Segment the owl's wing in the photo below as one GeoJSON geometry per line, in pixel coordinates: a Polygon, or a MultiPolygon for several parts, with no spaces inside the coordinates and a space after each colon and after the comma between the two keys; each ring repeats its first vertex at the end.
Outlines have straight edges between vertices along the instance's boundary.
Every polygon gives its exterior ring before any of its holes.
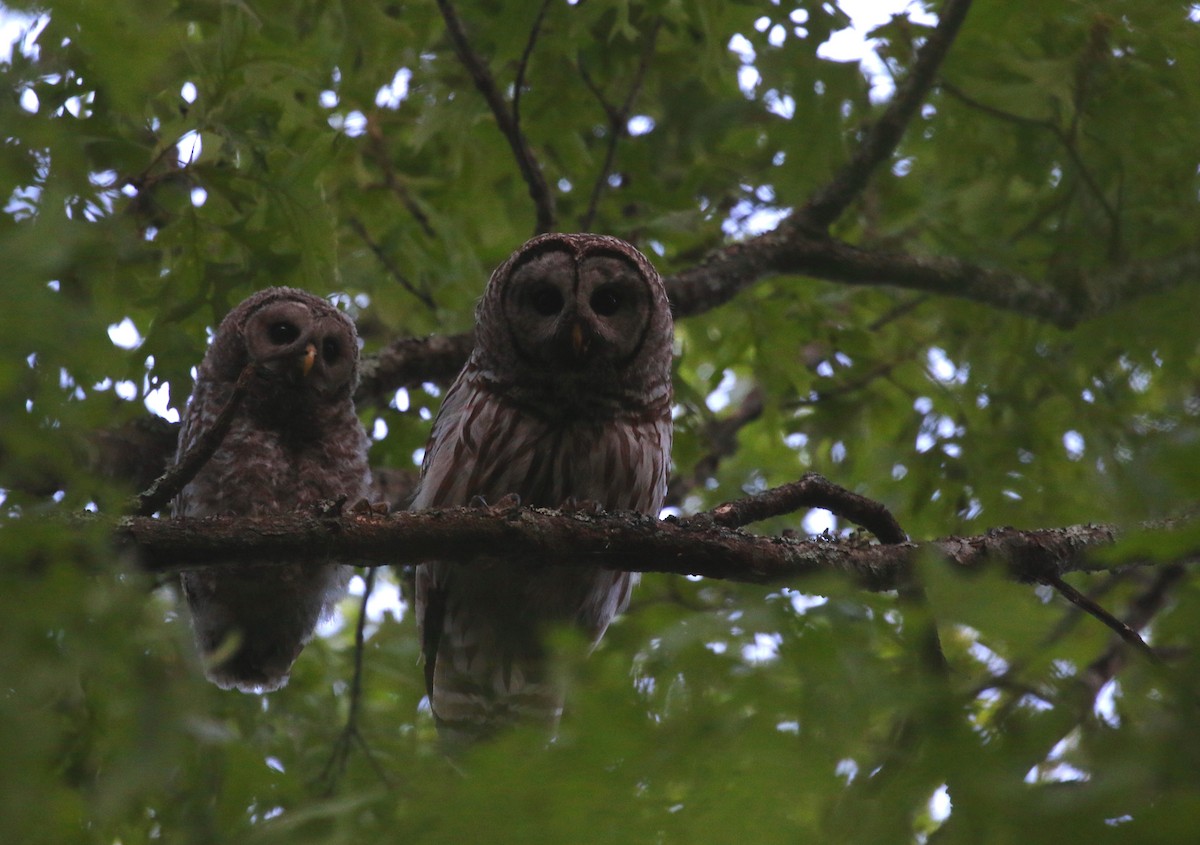
{"type": "MultiPolygon", "coordinates": [[[[446,494],[451,486],[444,483],[457,471],[461,471],[455,460],[462,434],[466,404],[469,393],[467,370],[463,370],[449,390],[435,419],[422,463],[422,480],[410,508],[414,510],[430,507],[463,504],[463,502],[449,501],[446,494]]],[[[416,622],[422,647],[427,692],[432,700],[437,655],[443,629],[446,601],[444,585],[438,584],[428,566],[419,566],[416,573],[416,622]]]]}
{"type": "MultiPolygon", "coordinates": [[[[201,409],[207,406],[207,389],[198,382],[189,400],[182,417],[173,464],[177,464],[183,456],[199,438],[204,427],[201,409]]],[[[185,484],[184,489],[176,496],[172,504],[172,514],[177,517],[188,514],[188,488],[185,484]]]]}
{"type": "Polygon", "coordinates": [[[466,369],[450,388],[434,421],[423,459],[421,481],[410,509],[416,510],[431,507],[460,505],[466,502],[453,499],[452,485],[446,483],[447,478],[462,471],[461,463],[458,459],[465,430],[470,423],[467,407],[472,388],[466,369]]]}

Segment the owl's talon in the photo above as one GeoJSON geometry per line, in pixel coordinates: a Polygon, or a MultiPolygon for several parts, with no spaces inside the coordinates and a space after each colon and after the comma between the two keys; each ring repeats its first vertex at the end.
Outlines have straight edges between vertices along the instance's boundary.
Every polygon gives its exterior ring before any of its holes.
{"type": "Polygon", "coordinates": [[[564,513],[577,514],[581,514],[591,516],[599,516],[604,514],[605,510],[602,505],[598,501],[591,499],[580,499],[570,495],[561,505],[559,509],[564,513]]]}
{"type": "Polygon", "coordinates": [[[474,495],[468,500],[467,507],[475,509],[487,509],[489,506],[485,497],[481,495],[474,495]]]}
{"type": "Polygon", "coordinates": [[[508,493],[499,499],[490,509],[494,513],[508,517],[514,516],[521,509],[521,499],[519,495],[515,493],[508,493]]]}
{"type": "Polygon", "coordinates": [[[347,495],[342,495],[332,500],[327,499],[321,500],[315,505],[318,516],[326,518],[333,518],[340,517],[343,513],[344,507],[349,498],[347,495]]]}
{"type": "Polygon", "coordinates": [[[387,515],[390,511],[390,504],[385,501],[371,503],[369,507],[371,513],[375,515],[387,515]]]}
{"type": "Polygon", "coordinates": [[[362,498],[358,500],[351,506],[350,510],[353,514],[360,515],[365,515],[373,512],[373,506],[367,498],[362,498]]]}

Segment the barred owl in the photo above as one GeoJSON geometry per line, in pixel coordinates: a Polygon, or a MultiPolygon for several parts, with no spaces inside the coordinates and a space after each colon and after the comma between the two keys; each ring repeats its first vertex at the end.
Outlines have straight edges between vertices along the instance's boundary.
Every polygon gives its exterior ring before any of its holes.
{"type": "MultiPolygon", "coordinates": [[[[196,384],[182,422],[177,459],[210,427],[231,396],[240,373],[250,361],[260,365],[218,450],[177,497],[172,511],[176,516],[257,515],[285,512],[344,497],[355,500],[368,495],[369,471],[366,456],[369,440],[355,413],[352,397],[359,352],[355,327],[351,319],[321,298],[296,289],[277,287],[258,292],[241,303],[221,322],[199,370],[196,384]]],[[[329,614],[351,575],[349,567],[322,563],[271,564],[266,562],[186,571],[180,576],[208,678],[223,688],[252,692],[275,690],[287,683],[291,666],[322,616],[329,614]]]]}
{"type": "MultiPolygon", "coordinates": [[[[476,312],[476,348],[448,393],[433,426],[413,509],[467,504],[479,496],[491,503],[515,493],[523,505],[556,508],[571,501],[658,515],[665,495],[671,444],[671,394],[672,318],[663,282],[647,258],[622,240],[593,234],[548,234],[527,242],[493,273],[476,312]]],[[[421,632],[430,705],[442,735],[454,744],[483,736],[516,721],[554,725],[562,708],[563,692],[549,671],[544,635],[553,625],[574,624],[597,643],[614,616],[627,605],[636,575],[575,564],[532,568],[497,556],[465,565],[431,561],[417,567],[415,612],[421,632]]]]}

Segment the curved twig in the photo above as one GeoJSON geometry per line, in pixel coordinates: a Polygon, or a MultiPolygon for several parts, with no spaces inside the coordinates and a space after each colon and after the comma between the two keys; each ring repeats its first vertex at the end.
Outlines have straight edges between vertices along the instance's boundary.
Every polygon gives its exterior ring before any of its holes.
{"type": "Polygon", "coordinates": [[[582,65],[579,70],[584,83],[599,102],[605,113],[609,123],[609,130],[604,161],[593,184],[587,208],[579,224],[580,231],[589,231],[596,214],[600,198],[612,170],[619,141],[628,134],[627,125],[633,104],[640,90],[651,61],[662,19],[657,17],[648,35],[634,78],[620,108],[611,105],[582,65]]]}
{"type": "Polygon", "coordinates": [[[180,460],[170,467],[148,488],[136,497],[131,511],[140,516],[148,516],[160,510],[184,488],[210,459],[222,443],[239,408],[257,368],[257,363],[251,362],[244,367],[237,380],[230,396],[210,428],[204,432],[180,460]]]}
{"type": "Polygon", "coordinates": [[[1154,664],[1160,660],[1135,630],[1112,614],[1088,596],[1057,576],[1046,578],[1045,583],[1052,587],[1070,602],[1100,621],[1116,633],[1122,640],[1135,648],[1154,664]]]}
{"type": "Polygon", "coordinates": [[[917,54],[916,60],[908,75],[900,84],[889,106],[867,132],[855,153],[827,185],[810,198],[794,215],[796,225],[823,231],[829,227],[862,192],[875,168],[892,155],[909,124],[937,78],[938,71],[956,36],[970,8],[971,0],[948,0],[939,11],[939,22],[917,54]]]}
{"type": "Polygon", "coordinates": [[[515,75],[512,103],[512,111],[513,123],[516,131],[520,132],[520,102],[524,85],[525,74],[545,16],[551,0],[543,0],[533,23],[515,75]]]}
{"type": "Polygon", "coordinates": [[[371,569],[366,573],[364,591],[361,599],[355,633],[353,672],[349,693],[347,720],[334,745],[333,750],[320,778],[325,784],[326,794],[332,794],[340,777],[344,773],[351,745],[355,743],[359,744],[376,774],[385,786],[391,786],[390,778],[375,758],[360,731],[358,721],[361,710],[364,644],[368,602],[373,591],[376,575],[376,569],[371,569]]]}
{"type": "Polygon", "coordinates": [[[822,508],[862,526],[872,532],[884,544],[905,543],[909,539],[892,514],[880,503],[855,493],[831,482],[817,473],[809,472],[798,480],[746,498],[722,504],[709,511],[690,518],[692,520],[709,520],[725,528],[736,528],[806,508],[822,508]]]}
{"type": "Polygon", "coordinates": [[[501,131],[509,142],[536,209],[535,234],[553,231],[556,222],[555,203],[540,166],[493,77],[482,59],[471,47],[462,21],[450,0],[436,0],[446,25],[448,34],[458,57],[468,71],[476,87],[484,97],[501,131]]]}
{"type": "Polygon", "coordinates": [[[353,216],[347,219],[348,224],[368,247],[391,277],[403,288],[433,313],[438,309],[436,303],[428,292],[420,290],[404,275],[383,249],[370,235],[362,221],[353,216]]]}

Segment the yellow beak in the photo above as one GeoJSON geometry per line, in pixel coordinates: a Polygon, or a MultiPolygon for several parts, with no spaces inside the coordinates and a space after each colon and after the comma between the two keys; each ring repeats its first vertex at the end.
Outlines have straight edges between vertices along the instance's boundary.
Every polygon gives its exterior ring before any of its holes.
{"type": "Polygon", "coordinates": [[[572,325],[571,332],[571,336],[572,348],[577,356],[582,356],[586,351],[587,346],[584,335],[582,325],[577,322],[572,325]]]}
{"type": "Polygon", "coordinates": [[[316,358],[316,348],[314,344],[309,343],[306,348],[302,364],[302,373],[304,377],[307,377],[315,362],[316,358]]]}

